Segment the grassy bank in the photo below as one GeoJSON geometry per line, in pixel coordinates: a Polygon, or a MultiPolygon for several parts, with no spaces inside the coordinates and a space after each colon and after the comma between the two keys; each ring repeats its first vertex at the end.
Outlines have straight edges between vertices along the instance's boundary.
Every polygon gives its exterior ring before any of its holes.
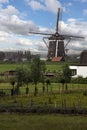
{"type": "Polygon", "coordinates": [[[87,130],[87,117],[80,116],[76,116],[62,115],[26,115],[10,114],[0,114],[0,130],[20,130],[18,129],[23,130],[87,130]]]}

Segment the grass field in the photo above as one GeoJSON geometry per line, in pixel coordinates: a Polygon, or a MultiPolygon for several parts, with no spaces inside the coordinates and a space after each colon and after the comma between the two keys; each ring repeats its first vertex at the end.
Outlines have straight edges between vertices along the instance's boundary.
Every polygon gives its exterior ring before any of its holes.
{"type": "Polygon", "coordinates": [[[0,72],[3,72],[9,70],[15,70],[16,68],[21,66],[23,64],[18,64],[14,63],[16,64],[12,64],[8,63],[10,64],[4,63],[6,64],[0,64],[0,72]]]}
{"type": "MultiPolygon", "coordinates": [[[[25,93],[26,91],[26,86],[24,86],[20,88],[20,93],[21,91],[22,96],[20,96],[16,97],[18,104],[19,104],[23,103],[24,105],[29,104],[29,101],[32,100],[33,100],[34,103],[41,104],[48,103],[50,98],[53,105],[55,101],[58,107],[59,106],[61,105],[63,100],[66,100],[67,106],[73,106],[73,104],[74,102],[77,106],[80,101],[82,107],[86,107],[87,109],[87,96],[84,96],[83,93],[84,90],[87,90],[87,85],[85,84],[68,84],[68,90],[71,91],[67,94],[61,94],[62,88],[61,84],[53,83],[52,82],[51,87],[49,85],[49,93],[44,92],[46,93],[45,94],[43,97],[42,88],[42,84],[38,84],[38,93],[37,97],[32,96],[34,95],[34,85],[30,84],[29,85],[29,97],[27,97],[25,93]],[[52,87],[52,92],[54,93],[51,93],[51,89],[52,87]]],[[[28,64],[0,64],[0,72],[2,72],[6,70],[16,69],[17,67],[26,65],[28,64]]],[[[9,105],[13,103],[15,99],[15,96],[11,98],[9,98],[9,92],[10,91],[6,91],[6,93],[8,96],[3,98],[4,97],[0,97],[0,105],[5,104],[9,105]]],[[[52,64],[48,63],[45,65],[47,66],[47,70],[52,70],[52,71],[56,70],[57,72],[57,70],[61,71],[63,66],[63,63],[58,63],[60,64],[56,63],[57,64],[51,63],[52,64]]],[[[7,89],[12,88],[11,84],[9,83],[0,83],[0,89],[7,89]]]]}
{"type": "Polygon", "coordinates": [[[18,129],[23,130],[87,130],[87,117],[85,116],[77,116],[61,115],[35,115],[37,114],[31,115],[26,115],[10,114],[6,113],[8,114],[0,114],[0,130],[20,130],[18,129]]]}
{"type": "MultiPolygon", "coordinates": [[[[18,67],[24,66],[28,65],[29,67],[30,63],[11,63],[13,64],[7,63],[1,63],[0,66],[0,72],[3,72],[9,70],[14,70],[18,67]]],[[[57,64],[51,63],[46,63],[46,69],[47,67],[46,71],[61,71],[64,64],[65,63],[57,63],[59,64],[55,63],[57,64]]]]}
{"type": "MultiPolygon", "coordinates": [[[[52,107],[55,103],[56,101],[56,106],[60,106],[61,108],[62,102],[62,101],[66,100],[66,106],[69,107],[73,107],[73,104],[77,106],[80,104],[81,107],[87,108],[87,96],[84,96],[83,94],[84,90],[87,90],[87,85],[76,84],[70,85],[72,84],[68,84],[68,93],[62,93],[62,88],[61,84],[59,84],[53,83],[52,85],[51,83],[52,89],[52,93],[49,85],[49,93],[45,92],[43,96],[42,89],[42,84],[38,84],[38,92],[37,96],[34,96],[34,85],[30,84],[29,87],[30,88],[29,91],[29,96],[26,95],[26,85],[25,87],[21,87],[20,90],[21,95],[17,96],[15,96],[11,97],[9,93],[9,91],[7,91],[8,96],[4,97],[1,97],[0,100],[0,105],[6,104],[7,105],[13,105],[14,103],[15,98],[17,100],[17,104],[29,105],[29,102],[32,100],[34,104],[41,105],[46,104],[50,104],[52,107]],[[50,99],[50,103],[49,101],[50,99]]],[[[4,83],[0,84],[0,89],[8,89],[13,87],[9,84],[7,83],[4,83]]]]}
{"type": "MultiPolygon", "coordinates": [[[[31,100],[32,100],[34,105],[42,105],[47,104],[50,106],[55,106],[55,102],[56,103],[56,107],[61,107],[62,105],[62,101],[66,101],[66,107],[73,107],[73,105],[77,107],[87,108],[87,96],[84,96],[83,93],[86,89],[87,92],[87,85],[85,84],[68,84],[68,93],[62,93],[62,88],[61,84],[53,83],[49,87],[49,93],[45,92],[45,93],[43,96],[42,89],[42,83],[38,84],[38,93],[36,97],[34,95],[34,86],[33,84],[29,84],[29,95],[27,95],[25,94],[26,90],[26,86],[21,87],[20,90],[21,95],[11,97],[9,91],[10,90],[6,91],[6,94],[8,94],[4,97],[0,97],[0,106],[4,106],[5,105],[9,106],[14,105],[20,105],[29,106],[31,100]],[[51,92],[51,86],[52,87],[52,90],[51,92]]],[[[0,130],[41,130],[87,130],[87,117],[86,115],[82,116],[69,115],[49,114],[38,114],[40,115],[34,114],[15,114],[10,113],[6,112],[8,113],[0,113],[0,130]]],[[[18,67],[26,64],[0,64],[0,72],[5,72],[3,71],[15,69],[18,67]]],[[[47,64],[47,71],[61,71],[63,66],[63,64],[59,63],[61,64],[47,64]]],[[[11,83],[0,83],[0,89],[8,89],[12,88],[13,87],[9,84],[11,83]]]]}

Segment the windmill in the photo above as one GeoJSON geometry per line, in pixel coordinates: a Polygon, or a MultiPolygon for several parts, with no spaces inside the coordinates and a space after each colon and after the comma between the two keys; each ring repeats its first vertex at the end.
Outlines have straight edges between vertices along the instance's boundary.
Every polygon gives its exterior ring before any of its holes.
{"type": "Polygon", "coordinates": [[[34,34],[41,35],[45,36],[43,38],[43,40],[46,45],[48,49],[48,56],[47,54],[48,59],[54,60],[55,62],[55,59],[58,60],[58,58],[63,59],[64,62],[66,58],[66,51],[69,49],[66,49],[67,46],[72,39],[78,39],[78,38],[82,39],[85,37],[80,36],[66,35],[67,34],[63,35],[65,34],[60,34],[59,31],[59,27],[60,13],[60,8],[58,8],[57,17],[56,28],[55,33],[50,33],[36,32],[31,31],[28,33],[34,34]],[[48,45],[46,40],[50,41],[49,42],[49,45],[48,45]],[[67,40],[67,43],[65,44],[64,40],[67,40]]]}

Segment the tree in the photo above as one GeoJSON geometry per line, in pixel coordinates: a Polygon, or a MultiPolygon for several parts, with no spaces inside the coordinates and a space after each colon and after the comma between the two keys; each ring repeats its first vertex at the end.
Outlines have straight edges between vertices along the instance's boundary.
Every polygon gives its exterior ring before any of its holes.
{"type": "Polygon", "coordinates": [[[13,78],[10,79],[10,84],[11,84],[13,88],[11,90],[11,94],[13,97],[14,93],[14,86],[16,81],[14,76],[13,78]]]}
{"type": "Polygon", "coordinates": [[[46,70],[46,65],[45,61],[40,61],[41,65],[41,70],[43,75],[44,74],[46,70]]]}
{"type": "Polygon", "coordinates": [[[43,86],[42,85],[42,90],[44,96],[45,88],[45,74],[44,76],[46,69],[46,65],[44,61],[41,61],[41,82],[43,86]]]}
{"type": "Polygon", "coordinates": [[[64,81],[65,83],[65,88],[67,91],[67,83],[70,83],[71,79],[71,70],[70,70],[68,65],[66,63],[63,69],[63,78],[65,79],[62,79],[66,81],[64,81]]]}
{"type": "Polygon", "coordinates": [[[12,85],[14,91],[14,87],[16,80],[15,82],[15,78],[11,78],[10,81],[11,86],[12,85]]]}
{"type": "Polygon", "coordinates": [[[50,81],[51,80],[47,79],[46,80],[47,92],[48,94],[48,86],[50,85],[50,81]]]}
{"type": "Polygon", "coordinates": [[[32,82],[30,70],[26,69],[25,70],[25,75],[23,81],[27,86],[26,89],[26,94],[29,94],[29,86],[28,86],[30,82],[32,82]]]}
{"type": "Polygon", "coordinates": [[[19,94],[19,87],[21,87],[23,85],[25,76],[26,76],[25,72],[25,68],[21,67],[20,67],[16,69],[16,79],[17,83],[16,90],[16,94],[19,94]]]}
{"type": "Polygon", "coordinates": [[[60,78],[60,82],[62,85],[62,92],[64,89],[65,79],[62,77],[60,78]]]}
{"type": "Polygon", "coordinates": [[[34,95],[36,96],[38,92],[37,84],[41,79],[42,73],[43,73],[45,69],[45,65],[44,62],[41,62],[40,57],[35,57],[33,60],[32,64],[31,65],[31,76],[33,81],[35,85],[35,90],[34,95]]]}
{"type": "Polygon", "coordinates": [[[43,94],[44,96],[45,88],[45,77],[46,76],[42,75],[41,80],[42,86],[43,84],[42,89],[43,94]]]}

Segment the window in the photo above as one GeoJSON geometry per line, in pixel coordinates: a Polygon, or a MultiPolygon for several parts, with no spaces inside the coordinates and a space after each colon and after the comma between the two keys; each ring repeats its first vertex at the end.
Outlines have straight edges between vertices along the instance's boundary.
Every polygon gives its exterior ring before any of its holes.
{"type": "Polygon", "coordinates": [[[71,71],[72,75],[73,76],[77,74],[77,70],[76,69],[72,69],[71,71]]]}

